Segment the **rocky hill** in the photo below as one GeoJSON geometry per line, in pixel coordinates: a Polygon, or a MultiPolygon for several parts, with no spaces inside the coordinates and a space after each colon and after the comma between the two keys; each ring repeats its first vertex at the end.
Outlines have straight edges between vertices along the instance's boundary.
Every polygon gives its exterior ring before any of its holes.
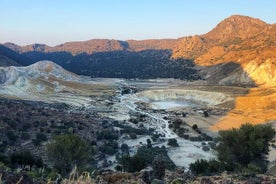
{"type": "Polygon", "coordinates": [[[184,70],[176,71],[177,75],[168,75],[175,72],[173,71],[184,63],[178,60],[192,61],[195,68],[200,70],[200,76],[210,83],[222,84],[276,86],[275,62],[276,58],[276,24],[268,24],[258,19],[239,15],[233,15],[219,23],[216,27],[206,34],[190,36],[177,39],[143,40],[142,41],[130,40],[126,41],[114,40],[98,39],[79,42],[70,42],[52,47],[42,44],[36,44],[24,46],[20,46],[10,43],[3,44],[7,47],[24,56],[29,58],[31,63],[41,60],[51,60],[76,73],[96,77],[112,77],[135,78],[141,78],[170,77],[186,79],[196,79],[193,77],[182,76],[178,73],[187,73],[188,70],[194,70],[189,63],[188,69],[185,65],[184,70]],[[146,74],[149,73],[159,73],[161,71],[162,75],[146,74]],[[140,71],[151,68],[146,72],[140,71]],[[167,70],[171,72],[163,72],[167,70]]]}
{"type": "Polygon", "coordinates": [[[87,92],[91,86],[95,86],[95,84],[87,78],[82,76],[79,76],[64,69],[60,66],[50,61],[41,61],[34,64],[24,67],[8,66],[10,67],[0,67],[0,97],[12,99],[19,99],[35,101],[41,101],[53,103],[57,102],[80,107],[85,106],[89,104],[90,98],[87,94],[87,92]]]}

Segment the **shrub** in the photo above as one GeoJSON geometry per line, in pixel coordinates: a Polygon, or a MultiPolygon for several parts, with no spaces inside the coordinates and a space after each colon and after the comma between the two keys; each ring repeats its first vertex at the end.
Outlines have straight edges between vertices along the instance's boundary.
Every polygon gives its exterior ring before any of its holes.
{"type": "Polygon", "coordinates": [[[129,137],[132,139],[137,139],[137,137],[136,133],[132,132],[130,134],[129,132],[129,137]]]}
{"type": "Polygon", "coordinates": [[[78,136],[73,134],[63,134],[65,135],[61,135],[55,136],[51,142],[47,144],[47,154],[49,159],[54,162],[54,166],[61,174],[65,174],[72,170],[73,166],[83,166],[88,161],[92,151],[88,143],[87,143],[78,136]]]}
{"type": "Polygon", "coordinates": [[[164,160],[166,168],[169,169],[174,169],[175,167],[174,163],[171,161],[167,154],[167,149],[164,147],[153,147],[149,148],[145,146],[141,146],[137,151],[136,155],[137,155],[145,159],[147,164],[149,165],[152,164],[154,159],[158,156],[162,156],[163,161],[164,160]]]}
{"type": "Polygon", "coordinates": [[[158,155],[157,158],[156,156],[152,163],[153,173],[153,177],[157,179],[163,179],[163,178],[165,175],[165,163],[162,157],[163,156],[158,155]]]}
{"type": "Polygon", "coordinates": [[[209,113],[206,111],[203,112],[204,116],[205,117],[209,117],[209,113]]]}
{"type": "Polygon", "coordinates": [[[16,164],[21,165],[21,168],[25,168],[26,165],[28,165],[31,171],[33,166],[35,165],[38,169],[39,168],[43,167],[43,162],[41,158],[36,157],[33,155],[28,151],[25,150],[18,153],[12,153],[10,156],[10,160],[13,165],[16,164]]]}
{"type": "Polygon", "coordinates": [[[116,153],[118,148],[118,143],[115,141],[108,141],[106,142],[101,146],[99,148],[100,151],[106,154],[107,154],[111,155],[116,153]]]}
{"type": "Polygon", "coordinates": [[[203,146],[202,149],[204,151],[209,151],[211,149],[207,146],[203,146]]]}
{"type": "Polygon", "coordinates": [[[175,147],[178,147],[179,146],[176,139],[172,138],[174,139],[168,139],[168,141],[167,145],[175,147]]]}
{"type": "Polygon", "coordinates": [[[112,131],[107,129],[105,129],[99,132],[97,132],[97,140],[103,140],[101,139],[112,140],[117,140],[118,138],[118,133],[116,131],[112,131]]]}
{"type": "Polygon", "coordinates": [[[273,139],[275,135],[275,131],[271,125],[258,125],[244,124],[238,129],[234,128],[230,130],[220,131],[218,139],[220,145],[216,146],[215,143],[210,144],[208,143],[211,147],[215,147],[218,157],[219,161],[213,160],[209,161],[203,160],[198,160],[194,163],[190,164],[191,171],[195,174],[210,174],[218,172],[225,170],[232,171],[250,173],[261,173],[266,171],[268,162],[266,159],[266,155],[268,154],[269,150],[269,142],[273,139]]]}
{"type": "Polygon", "coordinates": [[[275,131],[271,125],[260,125],[244,124],[239,129],[235,129],[223,131],[219,131],[219,139],[220,143],[215,150],[218,152],[218,157],[220,161],[227,164],[231,168],[237,170],[238,166],[240,166],[240,168],[244,168],[248,166],[248,164],[253,162],[260,166],[261,169],[262,167],[264,172],[267,165],[266,156],[269,151],[269,142],[273,139],[275,135],[275,131]]]}
{"type": "Polygon", "coordinates": [[[116,165],[115,168],[116,171],[122,171],[123,169],[121,165],[116,165]]]}
{"type": "Polygon", "coordinates": [[[119,162],[122,166],[125,171],[132,172],[139,171],[146,167],[146,160],[142,157],[138,155],[134,155],[133,157],[127,156],[123,156],[123,157],[119,159],[119,162]]]}
{"type": "Polygon", "coordinates": [[[207,160],[199,159],[201,160],[197,160],[193,163],[191,163],[189,167],[192,172],[197,175],[200,174],[207,174],[208,172],[208,162],[207,160]]]}
{"type": "Polygon", "coordinates": [[[127,153],[129,152],[129,146],[128,145],[124,143],[124,144],[121,145],[121,148],[122,152],[127,153]]]}
{"type": "Polygon", "coordinates": [[[193,163],[191,163],[189,167],[192,172],[193,173],[197,175],[200,174],[207,175],[214,174],[220,171],[224,170],[223,165],[219,162],[215,160],[211,160],[209,161],[202,159],[198,160],[197,160],[193,163]]]}

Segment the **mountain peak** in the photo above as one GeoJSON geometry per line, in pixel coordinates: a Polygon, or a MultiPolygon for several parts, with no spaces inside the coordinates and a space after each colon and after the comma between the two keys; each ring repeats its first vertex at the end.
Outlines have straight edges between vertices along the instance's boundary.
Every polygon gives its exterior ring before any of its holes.
{"type": "Polygon", "coordinates": [[[229,17],[220,22],[215,28],[203,36],[210,39],[218,40],[222,42],[230,39],[239,37],[240,38],[247,38],[262,32],[263,31],[270,26],[270,25],[259,19],[241,15],[233,15],[229,17]]]}

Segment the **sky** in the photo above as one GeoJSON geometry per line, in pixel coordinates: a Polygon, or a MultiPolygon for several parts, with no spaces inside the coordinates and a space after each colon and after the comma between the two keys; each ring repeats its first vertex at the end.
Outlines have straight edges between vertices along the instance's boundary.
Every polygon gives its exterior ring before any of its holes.
{"type": "Polygon", "coordinates": [[[36,43],[43,43],[52,46],[72,41],[81,41],[93,39],[107,39],[128,40],[133,39],[138,40],[149,39],[172,38],[177,38],[190,35],[198,35],[206,33],[216,26],[219,22],[228,17],[235,14],[245,15],[260,19],[268,23],[276,23],[276,0],[0,0],[0,43],[11,42],[21,45],[26,45],[36,43]]]}

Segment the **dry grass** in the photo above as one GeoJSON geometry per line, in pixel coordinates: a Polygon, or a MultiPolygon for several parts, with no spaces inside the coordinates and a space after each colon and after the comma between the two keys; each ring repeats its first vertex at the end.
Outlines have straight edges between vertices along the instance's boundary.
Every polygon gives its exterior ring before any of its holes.
{"type": "MultiPolygon", "coordinates": [[[[136,179],[132,174],[128,173],[120,173],[122,172],[116,173],[106,173],[96,177],[95,179],[91,177],[89,172],[84,172],[80,175],[78,175],[77,168],[75,167],[70,174],[69,178],[67,179],[62,179],[61,183],[64,184],[94,184],[98,183],[102,184],[109,183],[115,183],[119,184],[124,183],[133,183],[133,181],[137,181],[137,177],[136,179]]],[[[48,184],[53,184],[52,182],[48,182],[48,184]]]]}
{"type": "Polygon", "coordinates": [[[77,168],[75,167],[71,172],[69,178],[67,179],[63,179],[62,184],[92,184],[96,183],[95,180],[94,180],[91,178],[89,173],[88,172],[84,172],[79,176],[77,172],[77,168]]]}

